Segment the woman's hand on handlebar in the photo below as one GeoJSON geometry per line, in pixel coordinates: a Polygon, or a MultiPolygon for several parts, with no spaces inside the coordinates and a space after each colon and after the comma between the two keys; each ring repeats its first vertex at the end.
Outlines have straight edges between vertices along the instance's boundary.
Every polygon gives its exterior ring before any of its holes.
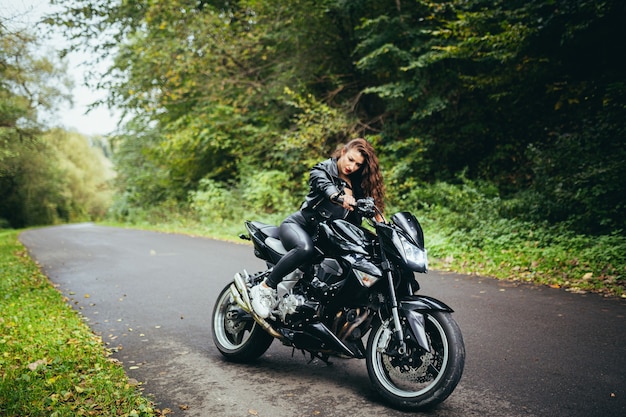
{"type": "Polygon", "coordinates": [[[347,194],[343,196],[342,195],[342,199],[341,203],[343,207],[343,208],[348,210],[353,211],[356,206],[356,201],[354,197],[351,195],[347,194]]]}
{"type": "Polygon", "coordinates": [[[335,193],[330,199],[337,204],[341,205],[345,209],[353,211],[357,204],[357,203],[353,196],[348,194],[340,193],[335,193]]]}

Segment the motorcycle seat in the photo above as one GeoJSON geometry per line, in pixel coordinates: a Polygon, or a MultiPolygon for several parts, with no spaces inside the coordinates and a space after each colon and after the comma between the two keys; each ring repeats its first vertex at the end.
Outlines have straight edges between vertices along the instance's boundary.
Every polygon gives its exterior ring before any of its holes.
{"type": "Polygon", "coordinates": [[[279,235],[279,229],[277,226],[271,225],[256,221],[250,223],[252,223],[262,234],[266,236],[264,242],[267,246],[277,253],[283,255],[287,253],[287,251],[280,240],[279,235]]]}
{"type": "Polygon", "coordinates": [[[279,228],[276,226],[263,223],[256,221],[252,221],[251,224],[255,226],[260,231],[265,235],[272,238],[279,239],[279,228]]]}
{"type": "Polygon", "coordinates": [[[286,254],[287,252],[279,238],[271,237],[267,237],[265,240],[265,244],[269,247],[274,251],[282,255],[286,254]]]}

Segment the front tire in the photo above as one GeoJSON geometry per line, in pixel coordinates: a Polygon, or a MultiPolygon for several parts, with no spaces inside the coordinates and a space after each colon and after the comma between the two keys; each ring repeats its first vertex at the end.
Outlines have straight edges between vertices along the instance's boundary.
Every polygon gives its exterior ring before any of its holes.
{"type": "MultiPolygon", "coordinates": [[[[379,394],[395,408],[414,411],[428,409],[444,401],[454,390],[462,375],[465,359],[465,349],[461,333],[457,324],[448,312],[425,312],[425,330],[432,349],[428,352],[419,347],[413,338],[407,341],[407,356],[388,355],[393,342],[386,344],[384,340],[388,334],[387,326],[392,329],[393,321],[379,322],[372,328],[368,342],[366,358],[368,373],[373,386],[379,394]]],[[[405,336],[411,331],[406,320],[402,319],[405,336]]]]}
{"type": "Polygon", "coordinates": [[[230,291],[231,283],[222,290],[218,297],[212,313],[212,337],[217,348],[228,361],[243,363],[253,361],[262,355],[269,348],[274,338],[259,326],[254,320],[250,314],[245,312],[235,301],[230,291]]]}

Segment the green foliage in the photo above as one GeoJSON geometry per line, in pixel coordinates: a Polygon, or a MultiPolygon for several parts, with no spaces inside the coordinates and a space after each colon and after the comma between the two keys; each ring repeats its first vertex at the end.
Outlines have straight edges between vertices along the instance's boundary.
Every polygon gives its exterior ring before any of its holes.
{"type": "Polygon", "coordinates": [[[86,138],[74,133],[53,130],[36,138],[28,153],[23,152],[5,161],[10,169],[4,176],[0,176],[0,216],[5,217],[14,228],[29,225],[52,224],[64,221],[69,222],[101,219],[106,213],[111,200],[111,188],[108,182],[112,175],[112,171],[100,150],[90,146],[86,138]]]}
{"type": "MultiPolygon", "coordinates": [[[[439,183],[432,185],[421,185],[413,200],[419,211],[411,206],[405,207],[415,212],[424,223],[427,247],[431,258],[431,266],[435,268],[537,283],[558,287],[564,287],[577,292],[591,291],[626,297],[626,261],[622,255],[626,249],[626,237],[617,233],[599,236],[573,232],[567,224],[551,225],[547,223],[532,222],[513,217],[507,217],[507,209],[512,206],[519,206],[522,202],[515,200],[500,201],[492,187],[474,183],[465,179],[461,184],[439,183]]],[[[410,204],[410,198],[402,202],[410,204]]]]}
{"type": "Polygon", "coordinates": [[[261,171],[250,175],[243,178],[242,190],[241,194],[252,211],[257,212],[266,212],[270,214],[275,213],[281,214],[296,210],[301,202],[298,194],[296,194],[297,201],[294,197],[294,186],[288,172],[272,170],[274,171],[261,171]]]}
{"type": "Polygon", "coordinates": [[[241,219],[243,212],[243,207],[241,201],[238,197],[239,193],[213,180],[205,179],[200,181],[199,190],[190,193],[191,209],[204,220],[219,222],[226,220],[241,219]]]}
{"type": "Polygon", "coordinates": [[[0,25],[0,156],[0,172],[2,168],[2,160],[6,153],[7,140],[10,136],[19,139],[27,139],[40,129],[39,110],[54,110],[55,106],[61,102],[69,100],[68,90],[72,87],[72,82],[66,78],[64,65],[60,63],[52,56],[46,56],[36,52],[40,47],[35,36],[28,31],[13,27],[9,19],[2,18],[0,25]]]}
{"type": "Polygon", "coordinates": [[[150,402],[141,396],[136,387],[131,385],[119,363],[108,359],[101,340],[93,334],[81,319],[63,300],[61,296],[50,284],[17,240],[17,231],[0,232],[0,298],[0,375],[0,414],[8,417],[27,416],[72,416],[81,415],[104,416],[155,416],[156,412],[150,402]]]}
{"type": "Polygon", "coordinates": [[[132,123],[127,126],[128,131],[126,134],[111,138],[113,157],[117,173],[115,184],[117,191],[114,204],[111,210],[117,215],[124,216],[127,211],[133,208],[150,207],[161,201],[167,200],[170,196],[170,192],[167,172],[157,159],[159,144],[162,140],[161,135],[153,129],[148,128],[138,123],[132,123]]]}
{"type": "Polygon", "coordinates": [[[623,179],[626,175],[626,150],[622,138],[626,138],[626,128],[616,120],[607,123],[607,114],[594,119],[581,122],[583,128],[581,132],[573,133],[555,133],[552,141],[540,147],[530,147],[528,151],[529,157],[534,163],[534,176],[536,180],[527,192],[520,193],[520,199],[524,201],[526,211],[524,217],[533,221],[567,222],[573,230],[594,234],[615,231],[626,231],[626,202],[622,196],[623,191],[623,179]]]}
{"type": "Polygon", "coordinates": [[[240,184],[228,186],[214,180],[206,179],[201,180],[198,190],[190,193],[189,197],[191,210],[203,221],[219,223],[225,221],[239,221],[251,213],[280,220],[288,213],[296,210],[301,202],[298,193],[294,199],[294,186],[288,174],[281,171],[260,171],[244,176],[240,184]]]}
{"type": "Polygon", "coordinates": [[[16,171],[15,160],[28,153],[37,142],[38,127],[37,118],[37,109],[30,90],[39,88],[37,84],[33,85],[32,81],[38,77],[44,78],[45,71],[41,71],[42,65],[29,54],[29,49],[33,46],[34,38],[26,33],[17,32],[13,33],[8,31],[4,24],[0,24],[0,180],[14,175],[16,171]]]}
{"type": "MultiPolygon", "coordinates": [[[[306,166],[344,140],[356,136],[379,136],[382,156],[399,195],[419,181],[453,181],[461,171],[469,178],[493,182],[504,198],[529,190],[541,201],[556,201],[556,207],[540,207],[534,212],[547,214],[540,220],[567,221],[581,231],[603,233],[623,226],[624,187],[611,180],[622,175],[618,157],[602,151],[610,140],[621,143],[626,102],[624,94],[623,45],[608,47],[624,35],[625,6],[618,0],[533,1],[523,2],[492,1],[414,2],[409,5],[395,1],[269,1],[199,2],[188,0],[119,3],[75,0],[47,21],[67,28],[77,42],[86,41],[115,55],[115,65],[101,84],[111,90],[111,101],[137,115],[135,122],[157,130],[161,140],[141,145],[158,171],[153,185],[143,184],[140,190],[155,189],[151,198],[137,198],[141,207],[171,198],[182,202],[203,177],[225,182],[241,176],[243,164],[268,170],[291,170],[293,166],[306,166]],[[570,172],[582,167],[594,177],[572,181],[570,172]],[[598,209],[595,202],[608,196],[618,196],[598,209]],[[573,167],[561,173],[559,167],[573,167]]],[[[129,178],[139,173],[121,168],[122,176],[129,178]]]]}
{"type": "Polygon", "coordinates": [[[623,3],[617,1],[591,2],[583,0],[572,2],[478,2],[419,3],[416,8],[375,9],[359,28],[359,43],[355,49],[358,69],[367,77],[364,92],[376,95],[382,103],[370,117],[375,121],[384,115],[390,121],[380,128],[386,142],[393,143],[419,137],[427,144],[419,167],[411,164],[414,154],[396,159],[408,176],[431,180],[436,179],[451,180],[464,169],[468,177],[485,179],[496,184],[504,196],[531,188],[540,202],[556,201],[557,207],[540,207],[545,216],[539,220],[568,221],[580,231],[600,233],[623,228],[624,198],[623,186],[612,180],[623,174],[617,160],[623,160],[623,154],[608,151],[623,142],[624,132],[621,128],[625,110],[623,67],[616,58],[624,53],[622,44],[617,50],[605,46],[625,35],[620,22],[626,14],[623,3]],[[594,179],[567,180],[577,169],[594,179]],[[598,196],[613,196],[604,206],[598,196]]]}
{"type": "Polygon", "coordinates": [[[67,99],[67,90],[71,84],[65,79],[63,66],[51,58],[38,56],[34,51],[38,46],[35,38],[21,30],[10,30],[2,23],[0,27],[0,218],[11,227],[56,223],[62,221],[81,221],[101,218],[106,212],[112,191],[107,183],[111,173],[102,154],[89,145],[86,138],[57,130],[43,132],[38,114],[41,109],[53,110],[59,102],[67,99]]]}
{"type": "Polygon", "coordinates": [[[337,144],[346,142],[355,133],[350,131],[348,118],[342,112],[323,103],[310,94],[305,97],[289,89],[285,89],[285,102],[295,111],[290,118],[291,126],[289,130],[284,132],[277,144],[277,148],[284,152],[282,158],[281,168],[286,169],[294,175],[299,177],[307,175],[311,167],[321,160],[328,158],[335,149],[337,144]]]}
{"type": "Polygon", "coordinates": [[[70,222],[101,219],[107,213],[112,197],[112,191],[110,181],[113,177],[111,163],[104,155],[101,149],[90,144],[88,139],[78,133],[70,133],[55,129],[45,134],[44,139],[52,149],[52,154],[49,158],[50,162],[58,173],[55,183],[64,199],[65,207],[59,205],[57,209],[62,219],[70,222]]]}

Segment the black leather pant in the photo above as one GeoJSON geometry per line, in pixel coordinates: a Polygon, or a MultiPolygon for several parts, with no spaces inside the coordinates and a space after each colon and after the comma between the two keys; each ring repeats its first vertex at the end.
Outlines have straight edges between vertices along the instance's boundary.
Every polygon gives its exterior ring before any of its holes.
{"type": "Polygon", "coordinates": [[[304,263],[309,258],[313,255],[315,250],[312,238],[309,232],[313,225],[309,225],[307,221],[300,212],[296,212],[285,220],[279,227],[279,236],[283,245],[288,251],[274,267],[274,269],[266,279],[266,284],[275,289],[285,276],[292,272],[304,263]]]}

